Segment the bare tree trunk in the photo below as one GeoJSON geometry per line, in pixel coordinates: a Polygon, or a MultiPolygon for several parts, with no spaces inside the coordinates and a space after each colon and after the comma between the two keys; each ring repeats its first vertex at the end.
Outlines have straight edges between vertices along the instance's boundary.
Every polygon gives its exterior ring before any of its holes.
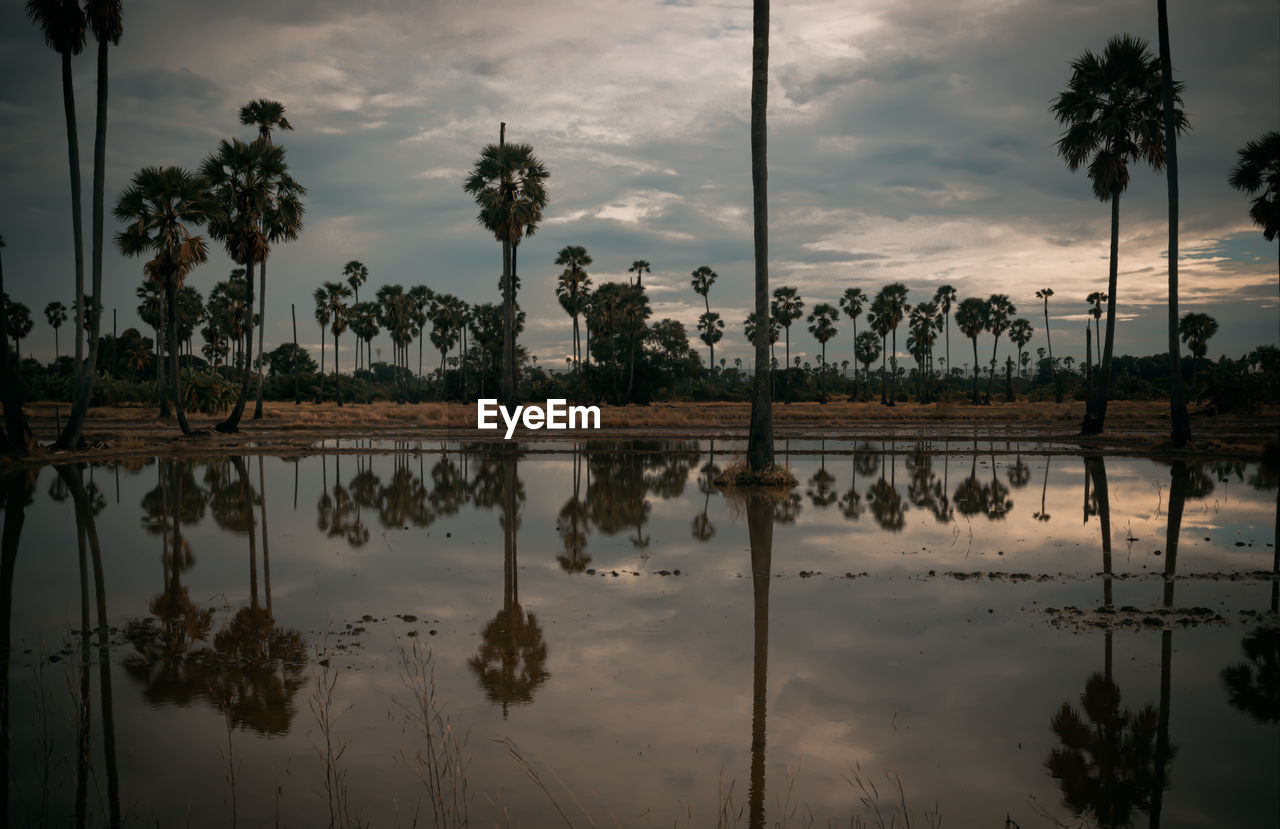
{"type": "MultiPolygon", "coordinates": [[[[754,0],[751,105],[751,158],[754,232],[755,298],[756,326],[754,341],[753,391],[747,452],[747,465],[751,472],[759,473],[774,463],[773,448],[771,370],[769,362],[769,310],[767,190],[767,90],[769,39],[769,0],[754,0]]],[[[764,715],[762,706],[760,719],[762,745],[764,715]]]]}

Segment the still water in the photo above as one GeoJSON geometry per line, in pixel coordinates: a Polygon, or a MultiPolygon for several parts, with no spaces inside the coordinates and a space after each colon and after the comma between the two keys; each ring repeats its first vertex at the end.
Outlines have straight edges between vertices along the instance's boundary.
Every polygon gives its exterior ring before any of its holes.
{"type": "Polygon", "coordinates": [[[1280,826],[1280,621],[1276,575],[1277,473],[1253,465],[1045,455],[1009,442],[902,445],[791,442],[787,458],[801,485],[783,499],[727,498],[708,483],[741,446],[691,441],[480,446],[347,444],[307,457],[218,457],[42,469],[2,479],[3,802],[8,825],[264,826],[806,825],[912,816],[912,826],[1067,826],[1280,826]]]}

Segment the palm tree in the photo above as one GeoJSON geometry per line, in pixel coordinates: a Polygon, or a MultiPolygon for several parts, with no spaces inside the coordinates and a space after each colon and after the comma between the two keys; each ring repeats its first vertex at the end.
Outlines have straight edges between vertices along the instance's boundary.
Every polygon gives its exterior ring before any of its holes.
{"type": "Polygon", "coordinates": [[[216,207],[204,190],[204,183],[198,175],[179,167],[145,167],[135,173],[129,185],[121,194],[113,211],[114,218],[125,225],[125,229],[115,235],[115,246],[125,256],[153,255],[144,268],[147,278],[164,291],[168,332],[170,384],[179,426],[184,436],[192,434],[185,416],[179,368],[179,317],[178,292],[190,270],[208,259],[208,247],[203,237],[191,233],[191,227],[209,222],[216,207]]]}
{"type": "Polygon", "coordinates": [[[1036,291],[1036,297],[1043,300],[1046,331],[1051,379],[1054,388],[1055,402],[1062,403],[1062,394],[1056,380],[1056,368],[1052,352],[1048,308],[1048,301],[1054,294],[1053,288],[1045,288],[1036,291]]]}
{"type": "Polygon", "coordinates": [[[715,369],[714,346],[723,336],[725,325],[718,312],[707,311],[699,318],[697,326],[701,339],[710,349],[709,373],[714,377],[715,369]]]}
{"type": "Polygon", "coordinates": [[[330,322],[331,315],[327,302],[327,291],[322,287],[316,289],[313,294],[315,305],[315,311],[314,316],[320,327],[321,336],[320,340],[321,346],[321,356],[318,394],[316,402],[321,402],[323,395],[325,342],[325,336],[326,328],[330,322]]]}
{"type": "MultiPolygon", "coordinates": [[[[572,245],[561,248],[553,264],[564,266],[556,288],[557,297],[562,307],[573,319],[574,355],[575,365],[580,371],[581,349],[579,318],[585,309],[585,300],[590,290],[591,281],[584,268],[592,263],[592,258],[583,246],[572,245]]],[[[637,282],[639,278],[638,266],[644,265],[646,269],[649,264],[638,259],[631,270],[637,271],[637,282]]]]}
{"type": "Polygon", "coordinates": [[[323,301],[328,313],[330,330],[334,338],[334,381],[337,406],[342,407],[343,403],[339,378],[339,335],[347,329],[349,308],[344,301],[352,296],[352,290],[344,283],[325,281],[317,293],[317,301],[321,299],[321,291],[323,295],[323,301]]]}
{"type": "Polygon", "coordinates": [[[1179,325],[1179,332],[1181,339],[1188,347],[1196,359],[1203,360],[1207,352],[1207,341],[1218,331],[1218,324],[1214,318],[1204,313],[1192,312],[1182,316],[1179,325]]]}
{"type": "Polygon", "coordinates": [[[909,335],[908,351],[916,357],[918,365],[918,383],[917,398],[922,402],[932,398],[930,384],[926,380],[931,374],[933,344],[936,340],[937,324],[939,314],[936,302],[929,301],[918,303],[912,307],[909,316],[909,335]]]}
{"type": "Polygon", "coordinates": [[[45,317],[48,323],[53,329],[55,336],[55,360],[60,359],[60,349],[58,335],[58,331],[62,324],[66,321],[68,316],[66,307],[61,301],[53,301],[48,304],[44,310],[45,317]]]}
{"type": "MultiPolygon", "coordinates": [[[[81,179],[71,58],[84,50],[87,34],[87,20],[78,0],[27,0],[26,11],[29,19],[41,29],[47,45],[59,53],[61,60],[61,73],[70,176],[73,241],[73,255],[75,274],[75,294],[78,299],[84,292],[84,269],[81,179]]],[[[87,310],[77,301],[76,310],[75,373],[78,384],[82,376],[84,339],[80,334],[87,310]]]]}
{"type": "Polygon", "coordinates": [[[254,268],[267,259],[273,243],[294,240],[301,233],[304,208],[300,197],[307,191],[288,174],[284,149],[259,139],[250,144],[234,139],[221,141],[216,152],[203,161],[202,171],[211,195],[220,209],[209,225],[210,236],[223,242],[231,259],[246,270],[246,290],[244,362],[239,396],[230,416],[215,427],[219,432],[236,432],[246,404],[253,361],[252,353],[254,268]]]}
{"type": "Polygon", "coordinates": [[[956,317],[957,327],[972,341],[974,358],[974,371],[972,397],[972,402],[976,404],[980,403],[978,388],[978,374],[979,368],[977,350],[977,338],[987,327],[987,319],[989,311],[987,302],[981,299],[971,297],[961,301],[956,311],[956,317]]]}
{"type": "Polygon", "coordinates": [[[1238,162],[1231,172],[1228,181],[1232,187],[1254,197],[1250,206],[1250,216],[1263,233],[1266,241],[1275,241],[1280,235],[1280,131],[1272,130],[1265,133],[1259,138],[1248,142],[1238,153],[1238,162]]]}
{"type": "Polygon", "coordinates": [[[1102,314],[1102,307],[1104,303],[1108,303],[1109,295],[1105,292],[1092,292],[1086,298],[1086,302],[1090,304],[1090,309],[1088,313],[1095,319],[1095,342],[1098,346],[1099,366],[1101,363],[1101,346],[1102,340],[1100,332],[1100,321],[1102,314]]]}
{"type": "Polygon", "coordinates": [[[516,324],[513,249],[525,235],[531,235],[548,201],[545,185],[549,172],[543,163],[533,155],[533,148],[527,144],[504,144],[505,124],[503,124],[499,144],[484,146],[463,189],[474,197],[480,209],[476,219],[503,244],[503,359],[502,386],[503,402],[514,404],[516,396],[516,357],[515,330],[516,324]]]}
{"type": "Polygon", "coordinates": [[[20,365],[21,361],[20,352],[20,342],[28,336],[34,327],[29,308],[23,303],[11,301],[6,298],[7,311],[6,311],[9,336],[13,339],[15,354],[14,361],[20,365]]]}
{"type": "MultiPolygon", "coordinates": [[[[267,99],[257,99],[240,107],[239,116],[241,124],[255,126],[259,128],[259,140],[265,141],[269,146],[274,146],[271,135],[273,129],[278,128],[284,131],[292,131],[292,126],[284,116],[285,108],[280,102],[267,99]]],[[[266,258],[259,263],[259,319],[265,321],[266,273],[266,258]]],[[[254,420],[262,419],[263,393],[263,373],[259,370],[257,387],[254,420]]],[[[258,350],[260,355],[265,355],[264,338],[265,325],[261,325],[259,329],[258,350]]]]}
{"type": "Polygon", "coordinates": [[[827,302],[816,304],[806,320],[810,323],[809,331],[819,342],[821,346],[820,399],[822,403],[826,403],[825,384],[826,366],[825,353],[826,343],[838,333],[833,323],[839,319],[839,310],[827,302]]]}
{"type": "MultiPolygon", "coordinates": [[[[856,320],[862,313],[868,298],[861,288],[851,287],[845,290],[839,301],[839,306],[851,320],[853,325],[853,335],[852,339],[855,345],[856,352],[857,332],[856,320]]],[[[857,374],[855,370],[854,399],[858,398],[857,374]]]]}
{"type": "Polygon", "coordinates": [[[416,329],[419,342],[419,367],[418,378],[422,379],[423,371],[422,358],[423,348],[423,335],[428,318],[428,310],[434,300],[433,292],[426,285],[417,285],[407,290],[406,297],[410,307],[412,321],[416,329]]]}
{"type": "Polygon", "coordinates": [[[999,339],[1003,332],[1008,329],[1010,322],[1009,317],[1016,312],[1016,308],[1007,295],[1001,294],[994,294],[987,300],[987,329],[994,335],[994,339],[988,386],[988,396],[991,396],[992,384],[996,368],[996,355],[999,339]]]}
{"type": "Polygon", "coordinates": [[[909,307],[906,301],[908,290],[904,284],[899,282],[884,286],[876,297],[882,301],[881,321],[883,326],[892,336],[892,348],[889,353],[890,371],[890,387],[887,405],[895,406],[897,365],[896,360],[896,329],[906,315],[909,307]]]}
{"type": "MultiPolygon", "coordinates": [[[[350,260],[344,265],[342,273],[353,292],[353,307],[359,304],[358,288],[367,281],[369,274],[368,268],[357,260],[350,260]]],[[[357,342],[357,369],[359,366],[359,346],[357,342]]]]}
{"type": "MultiPolygon", "coordinates": [[[[1160,92],[1162,82],[1158,62],[1151,57],[1146,42],[1125,34],[1111,39],[1101,55],[1088,51],[1074,61],[1067,89],[1058,96],[1052,107],[1055,118],[1067,128],[1058,142],[1058,152],[1072,172],[1086,166],[1095,198],[1111,204],[1111,234],[1107,316],[1109,325],[1103,347],[1101,377],[1081,428],[1086,435],[1103,431],[1109,390],[1114,338],[1118,264],[1119,200],[1129,181],[1128,163],[1145,161],[1158,171],[1165,165],[1164,115],[1160,92]]],[[[1180,109],[1169,114],[1178,133],[1186,130],[1188,121],[1180,109]]],[[[1170,98],[1179,105],[1181,84],[1175,84],[1170,98]]]]}
{"type": "MultiPolygon", "coordinates": [[[[769,320],[769,308],[767,189],[767,108],[769,32],[769,0],[753,0],[753,33],[750,140],[753,206],[754,310],[758,320],[769,320]]],[[[754,382],[747,454],[747,465],[750,472],[760,474],[774,463],[772,417],[772,386],[769,343],[766,329],[761,325],[754,342],[754,382]]],[[[760,727],[763,735],[763,714],[760,727]]]]}
{"type": "MultiPolygon", "coordinates": [[[[628,269],[628,273],[635,273],[636,277],[635,286],[641,286],[643,274],[650,273],[650,262],[642,260],[634,260],[632,264],[628,269]]],[[[564,264],[557,259],[556,264],[564,264]]],[[[590,264],[588,262],[583,264],[590,264]]]]}
{"type": "Polygon", "coordinates": [[[875,331],[864,331],[856,338],[854,346],[855,359],[863,365],[864,381],[868,381],[870,366],[881,354],[881,345],[879,337],[875,331]]]}
{"type": "Polygon", "coordinates": [[[1024,318],[1018,318],[1009,326],[1010,338],[1014,343],[1018,350],[1018,364],[1022,365],[1022,356],[1024,348],[1030,341],[1033,335],[1033,328],[1029,321],[1024,318]]]}
{"type": "Polygon", "coordinates": [[[709,301],[709,292],[712,286],[718,278],[718,274],[708,266],[703,265],[699,267],[691,273],[691,284],[695,292],[703,297],[706,308],[706,312],[710,314],[709,301]]]}
{"type": "Polygon", "coordinates": [[[787,395],[786,404],[790,403],[791,398],[789,378],[791,361],[789,350],[789,331],[791,324],[803,316],[804,303],[795,287],[787,286],[781,286],[773,291],[773,300],[771,304],[771,312],[785,331],[785,364],[784,377],[787,395]]]}
{"type": "MultiPolygon", "coordinates": [[[[21,407],[20,383],[18,379],[18,361],[10,359],[8,348],[8,335],[7,310],[3,301],[5,296],[2,261],[0,261],[0,401],[4,409],[4,429],[0,431],[0,451],[24,451],[30,443],[31,434],[21,407]]],[[[0,249],[6,247],[4,237],[0,233],[0,249]]]]}
{"type": "MultiPolygon", "coordinates": [[[[946,372],[949,377],[952,367],[949,351],[949,341],[950,315],[953,304],[957,301],[957,293],[955,288],[948,284],[943,284],[936,289],[933,301],[937,304],[941,314],[941,320],[943,327],[946,346],[946,372]]],[[[948,382],[947,399],[949,399],[949,384],[948,382]]]]}

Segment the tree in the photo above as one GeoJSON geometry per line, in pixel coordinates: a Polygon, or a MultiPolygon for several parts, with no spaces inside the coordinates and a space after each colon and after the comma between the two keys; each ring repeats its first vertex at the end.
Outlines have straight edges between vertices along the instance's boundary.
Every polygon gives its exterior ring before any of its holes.
{"type": "MultiPolygon", "coordinates": [[[[76,309],[75,367],[77,387],[83,375],[84,338],[80,335],[86,312],[79,299],[84,293],[84,264],[80,165],[71,59],[82,51],[86,42],[88,27],[87,20],[78,0],[27,0],[26,12],[30,20],[41,29],[47,45],[59,53],[61,60],[61,73],[70,178],[76,309]]],[[[78,444],[78,432],[74,439],[78,444]]]]}
{"type": "Polygon", "coordinates": [[[1036,291],[1036,297],[1043,300],[1044,305],[1045,327],[1051,381],[1053,385],[1056,403],[1062,403],[1062,395],[1061,390],[1056,380],[1056,368],[1052,352],[1049,322],[1048,301],[1054,294],[1053,288],[1045,288],[1036,291]]]}
{"type": "Polygon", "coordinates": [[[6,296],[8,334],[13,339],[15,355],[13,360],[20,365],[21,361],[20,342],[30,334],[34,326],[29,307],[22,303],[11,301],[6,296]]]}
{"type": "Polygon", "coordinates": [[[1179,332],[1181,339],[1187,346],[1197,360],[1203,360],[1207,352],[1207,341],[1218,331],[1218,324],[1214,318],[1204,313],[1190,312],[1182,317],[1179,324],[1179,332]]]}
{"type": "Polygon", "coordinates": [[[896,359],[896,329],[905,316],[909,307],[906,301],[908,290],[903,283],[897,282],[884,286],[878,293],[873,305],[879,305],[881,311],[877,314],[882,330],[892,335],[892,349],[888,351],[890,366],[890,385],[887,399],[883,401],[890,406],[895,405],[897,364],[896,359]]]}
{"type": "Polygon", "coordinates": [[[322,287],[316,289],[313,294],[315,305],[314,317],[320,327],[321,336],[320,340],[321,348],[321,355],[318,396],[316,402],[321,402],[323,395],[324,369],[325,339],[326,328],[331,320],[331,315],[327,301],[327,291],[322,287]]]}
{"type": "Polygon", "coordinates": [[[856,338],[854,346],[855,359],[863,365],[864,382],[869,376],[870,365],[881,355],[881,345],[879,337],[875,331],[864,331],[856,338]]]}
{"type": "Polygon", "coordinates": [[[826,402],[825,384],[826,366],[825,353],[826,343],[838,333],[834,324],[839,318],[839,310],[834,306],[828,303],[817,303],[807,318],[810,333],[817,339],[821,347],[820,392],[820,399],[822,403],[826,402]]]}
{"type": "MultiPolygon", "coordinates": [[[[635,286],[641,286],[643,274],[650,272],[650,262],[641,259],[639,260],[634,260],[632,264],[628,269],[628,273],[635,273],[636,277],[635,286]]],[[[556,264],[564,264],[557,259],[556,264]]],[[[590,264],[589,260],[588,262],[583,264],[590,264]]]]}
{"type": "Polygon", "coordinates": [[[428,310],[434,300],[433,292],[426,285],[417,285],[407,290],[406,297],[410,307],[412,327],[416,329],[419,342],[419,367],[418,378],[422,379],[423,368],[422,363],[423,335],[428,318],[428,310]]]}
{"type": "Polygon", "coordinates": [[[343,402],[339,380],[339,336],[347,329],[349,306],[343,301],[352,296],[352,291],[348,286],[340,282],[325,281],[317,293],[317,303],[322,299],[328,314],[330,330],[334,338],[334,379],[336,400],[339,407],[343,407],[343,402]]]}
{"type": "MultiPolygon", "coordinates": [[[[853,339],[856,353],[856,344],[858,336],[856,319],[863,313],[864,307],[868,299],[861,288],[851,287],[845,290],[839,301],[839,306],[851,320],[853,325],[853,339]]],[[[858,387],[857,374],[855,370],[854,399],[858,399],[858,387]]]]}
{"type": "Polygon", "coordinates": [[[516,348],[515,339],[516,319],[513,250],[524,236],[532,234],[548,201],[545,184],[550,174],[543,163],[533,155],[533,148],[527,144],[504,144],[505,123],[499,144],[484,146],[463,189],[474,197],[480,209],[476,219],[503,245],[503,320],[502,393],[504,403],[514,404],[516,399],[516,348]]]}
{"type": "MultiPolygon", "coordinates": [[[[949,350],[950,315],[952,307],[957,300],[957,293],[954,287],[948,284],[943,284],[936,289],[933,301],[937,304],[941,315],[940,319],[944,333],[946,356],[946,369],[948,376],[952,368],[949,350]]],[[[948,382],[947,396],[949,400],[949,384],[948,382]]]]}
{"type": "Polygon", "coordinates": [[[126,227],[115,235],[115,246],[125,256],[153,255],[144,267],[145,277],[164,291],[168,333],[170,385],[179,427],[185,437],[192,433],[185,416],[178,356],[179,344],[184,340],[179,335],[179,290],[190,271],[208,259],[208,246],[202,236],[191,234],[192,227],[209,222],[217,207],[206,193],[200,177],[180,167],[146,167],[137,171],[118,199],[112,215],[126,227]]]}
{"type": "Polygon", "coordinates": [[[292,377],[298,374],[308,374],[316,372],[318,368],[315,360],[309,356],[305,349],[292,343],[284,343],[266,355],[265,360],[271,377],[292,377]]]}
{"type": "Polygon", "coordinates": [[[1249,141],[1238,153],[1238,162],[1231,172],[1228,181],[1233,188],[1254,197],[1250,205],[1250,217],[1262,231],[1266,240],[1274,242],[1280,235],[1280,131],[1271,130],[1254,140],[1249,141]]]}
{"type": "Polygon", "coordinates": [[[1018,364],[1022,366],[1023,360],[1023,351],[1025,347],[1030,341],[1033,335],[1033,328],[1029,321],[1024,318],[1017,318],[1010,326],[1010,338],[1014,343],[1018,350],[1018,364]]]}
{"type": "MultiPolygon", "coordinates": [[[[239,114],[241,124],[258,127],[260,140],[273,147],[272,130],[277,128],[283,131],[292,131],[292,126],[284,115],[286,109],[282,103],[267,99],[257,99],[241,107],[239,114]]],[[[265,321],[266,275],[266,257],[259,264],[259,317],[265,321]]],[[[257,420],[262,419],[263,393],[263,375],[259,370],[254,414],[252,419],[257,420]]],[[[265,355],[264,336],[265,326],[259,326],[258,352],[265,355]]],[[[264,227],[264,232],[270,232],[269,228],[264,227]]]]}
{"type": "Polygon", "coordinates": [[[704,265],[699,267],[691,273],[691,285],[696,293],[703,297],[706,308],[706,312],[710,314],[709,301],[709,292],[712,286],[718,278],[718,274],[712,270],[709,266],[704,265]]]}
{"type": "MultiPolygon", "coordinates": [[[[767,112],[769,33],[769,0],[753,0],[753,34],[750,138],[753,206],[754,310],[758,320],[769,320],[767,184],[767,112]]],[[[773,465],[772,390],[769,338],[765,326],[760,326],[754,339],[754,382],[747,454],[748,471],[758,474],[773,465]]]]}
{"type": "Polygon", "coordinates": [[[787,395],[786,404],[790,403],[791,397],[789,380],[791,360],[789,350],[789,331],[791,324],[803,316],[804,303],[795,287],[787,286],[781,286],[773,291],[773,300],[771,304],[771,312],[785,331],[785,364],[784,377],[787,395]]]}
{"type": "Polygon", "coordinates": [[[918,303],[912,307],[909,316],[909,333],[908,351],[916,358],[918,366],[918,400],[925,401],[931,398],[930,384],[926,379],[931,376],[932,352],[933,346],[936,340],[938,309],[936,302],[929,301],[918,303]]]}
{"type": "Polygon", "coordinates": [[[61,326],[68,318],[66,306],[61,301],[52,301],[45,306],[44,313],[47,321],[53,330],[55,335],[55,360],[60,359],[60,349],[58,335],[58,331],[61,326]]]}
{"type": "MultiPolygon", "coordinates": [[[[358,295],[359,287],[367,281],[369,274],[368,268],[357,260],[350,260],[344,265],[342,273],[353,292],[353,308],[360,303],[358,295]]],[[[359,366],[359,346],[357,342],[357,369],[359,366]]]]}
{"type": "Polygon", "coordinates": [[[1016,313],[1016,307],[1007,295],[1001,294],[994,294],[987,300],[987,329],[993,334],[994,339],[988,386],[988,394],[990,398],[997,363],[996,354],[1000,337],[1008,328],[1010,323],[1009,317],[1016,313]]]}
{"type": "Polygon", "coordinates": [[[710,361],[709,365],[710,373],[714,376],[715,369],[714,346],[723,336],[725,325],[718,312],[712,312],[708,311],[701,315],[697,325],[700,338],[710,349],[710,361]]]}
{"type": "Polygon", "coordinates": [[[241,389],[231,415],[214,428],[221,432],[236,432],[247,401],[253,356],[252,336],[254,324],[253,315],[254,268],[268,258],[273,243],[296,239],[301,232],[304,209],[301,198],[307,191],[289,175],[284,150],[260,138],[250,144],[234,139],[220,141],[218,149],[204,160],[201,173],[219,210],[209,224],[210,236],[223,242],[230,258],[246,270],[246,307],[244,313],[244,369],[241,376],[241,389]]]}
{"type": "Polygon", "coordinates": [[[978,388],[978,377],[979,367],[977,349],[977,337],[987,328],[988,306],[987,302],[981,299],[971,297],[961,301],[956,311],[956,320],[957,326],[963,334],[971,339],[973,347],[974,361],[974,371],[972,395],[972,401],[975,405],[980,403],[978,388]]]}
{"type": "Polygon", "coordinates": [[[1108,303],[1109,295],[1105,292],[1092,292],[1086,298],[1086,302],[1090,304],[1089,314],[1095,319],[1095,342],[1099,348],[1098,357],[1098,364],[1101,365],[1101,346],[1102,340],[1100,330],[1100,321],[1102,314],[1102,307],[1104,303],[1108,303]]]}
{"type": "MultiPolygon", "coordinates": [[[[564,268],[559,278],[556,289],[556,295],[562,307],[571,317],[573,321],[574,355],[575,367],[579,372],[580,382],[581,347],[579,318],[585,310],[586,299],[590,292],[591,280],[584,268],[592,263],[592,258],[583,246],[571,245],[562,248],[553,263],[564,268]]],[[[647,263],[637,259],[631,270],[636,270],[637,266],[644,265],[647,269],[647,263]]],[[[637,270],[637,283],[640,274],[637,270]]]]}
{"type": "MultiPolygon", "coordinates": [[[[1111,205],[1111,234],[1107,313],[1108,325],[1103,348],[1100,379],[1082,425],[1083,434],[1098,434],[1104,429],[1113,353],[1117,288],[1120,196],[1129,185],[1129,163],[1148,162],[1157,172],[1166,164],[1160,67],[1143,40],[1127,35],[1112,37],[1101,55],[1088,51],[1074,61],[1067,89],[1058,96],[1052,107],[1055,118],[1067,127],[1057,144],[1058,152],[1072,172],[1086,166],[1095,198],[1111,205]]],[[[1180,109],[1169,114],[1176,132],[1185,132],[1189,123],[1180,109]]],[[[1181,84],[1174,84],[1171,99],[1180,105],[1181,84]]]]}

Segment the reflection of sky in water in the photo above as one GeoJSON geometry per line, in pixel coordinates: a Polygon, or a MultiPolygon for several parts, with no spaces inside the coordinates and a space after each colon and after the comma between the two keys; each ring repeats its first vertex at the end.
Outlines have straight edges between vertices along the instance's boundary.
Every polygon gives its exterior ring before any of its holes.
{"type": "MultiPolygon", "coordinates": [[[[434,649],[439,695],[468,740],[477,824],[508,807],[529,826],[556,820],[550,805],[494,740],[509,736],[538,767],[576,823],[582,814],[555,781],[558,774],[597,823],[662,824],[692,806],[695,824],[711,822],[721,771],[745,805],[751,744],[753,591],[744,508],[700,486],[710,447],[688,444],[635,455],[529,452],[517,463],[521,492],[515,593],[523,610],[536,616],[547,651],[547,678],[503,717],[467,665],[504,602],[501,464],[488,456],[424,454],[265,459],[246,460],[248,484],[265,495],[272,607],[278,625],[299,630],[341,670],[336,695],[353,813],[382,826],[409,821],[422,790],[399,754],[416,746],[393,699],[407,701],[397,662],[411,630],[434,649]],[[576,468],[585,538],[575,574],[563,569],[576,468]],[[448,482],[471,481],[488,507],[448,482]],[[368,629],[356,638],[341,634],[348,623],[368,629]]],[[[1086,514],[1084,461],[1077,457],[985,453],[887,457],[792,441],[799,505],[775,524],[769,599],[767,775],[769,815],[797,765],[795,797],[819,815],[851,814],[858,795],[844,780],[854,763],[880,782],[885,771],[900,773],[910,801],[940,808],[947,825],[1000,825],[1006,812],[1026,826],[1037,824],[1029,796],[1065,821],[1069,814],[1043,764],[1056,740],[1048,723],[1064,701],[1077,706],[1089,676],[1103,669],[1104,634],[1053,628],[1039,608],[1102,604],[1100,519],[1086,514]],[[1044,582],[952,578],[955,571],[1055,576],[1044,582]]],[[[1175,606],[1212,607],[1228,624],[1174,630],[1171,670],[1172,785],[1163,797],[1165,826],[1274,825],[1278,816],[1276,726],[1260,727],[1230,706],[1219,672],[1242,658],[1241,641],[1254,627],[1240,612],[1268,610],[1271,584],[1258,578],[1214,579],[1210,575],[1272,569],[1276,494],[1249,485],[1259,470],[1204,467],[1184,513],[1175,606]]],[[[136,823],[224,823],[229,813],[224,719],[207,700],[151,708],[121,664],[135,649],[120,640],[112,648],[115,727],[122,802],[136,823]]],[[[27,649],[53,651],[79,641],[79,581],[71,501],[51,501],[55,473],[41,472],[20,542],[13,601],[11,818],[40,808],[38,686],[27,649]]],[[[326,820],[307,686],[294,696],[288,735],[272,737],[247,728],[233,733],[240,821],[269,821],[277,809],[299,826],[326,820]]],[[[166,589],[160,537],[143,530],[141,502],[158,483],[156,464],[131,472],[109,467],[91,473],[106,503],[99,516],[109,622],[122,629],[166,589]]],[[[1161,606],[1170,466],[1113,458],[1106,462],[1117,605],[1161,606]]],[[[180,576],[193,604],[212,609],[215,631],[251,602],[249,534],[220,528],[211,507],[182,533],[195,560],[180,576]]],[[[68,815],[75,782],[68,679],[75,653],[41,667],[52,750],[52,813],[68,815]]],[[[1113,672],[1127,706],[1156,705],[1160,699],[1161,632],[1120,630],[1114,634],[1113,672]]],[[[101,731],[95,731],[91,814],[103,800],[101,731]]],[[[260,600],[267,601],[262,538],[254,550],[260,600]]],[[[197,463],[192,478],[206,488],[206,468],[197,463]]],[[[731,462],[718,443],[715,464],[731,462]]]]}

